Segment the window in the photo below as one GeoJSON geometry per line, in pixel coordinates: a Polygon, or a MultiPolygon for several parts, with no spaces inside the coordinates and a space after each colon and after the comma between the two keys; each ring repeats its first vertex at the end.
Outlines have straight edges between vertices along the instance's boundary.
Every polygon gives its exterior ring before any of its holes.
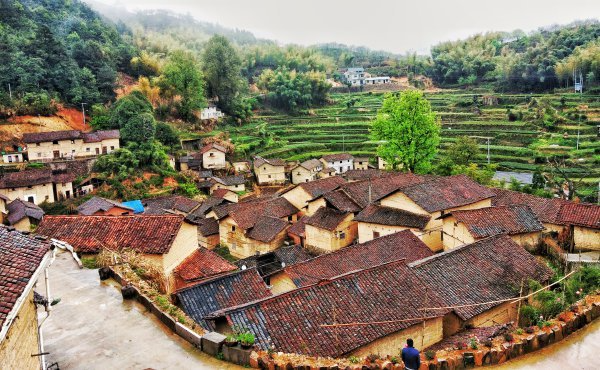
{"type": "Polygon", "coordinates": [[[71,144],[75,144],[75,140],[71,140],[71,144]]]}
{"type": "Polygon", "coordinates": [[[55,140],[56,141],[51,142],[54,144],[52,145],[58,145],[59,143],[59,142],[55,140]]]}
{"type": "Polygon", "coordinates": [[[373,237],[374,239],[380,237],[380,232],[376,231],[373,231],[373,237]]]}
{"type": "Polygon", "coordinates": [[[271,175],[268,175],[269,180],[271,177],[271,175]]]}
{"type": "Polygon", "coordinates": [[[288,221],[293,221],[293,215],[291,215],[287,217],[288,221]]]}
{"type": "Polygon", "coordinates": [[[27,196],[27,201],[31,203],[35,203],[35,196],[27,196]]]}
{"type": "Polygon", "coordinates": [[[232,225],[231,227],[231,231],[234,232],[236,231],[236,227],[232,225]]]}
{"type": "Polygon", "coordinates": [[[236,248],[236,244],[234,241],[231,245],[231,249],[235,250],[236,248]]]}
{"type": "Polygon", "coordinates": [[[26,187],[29,189],[32,189],[32,186],[31,185],[26,187]]]}
{"type": "Polygon", "coordinates": [[[209,153],[209,157],[214,157],[214,153],[210,152],[212,153],[209,153]]]}
{"type": "Polygon", "coordinates": [[[87,147],[86,150],[86,152],[90,152],[91,150],[91,148],[87,147]]]}
{"type": "Polygon", "coordinates": [[[112,146],[110,148],[112,152],[114,150],[114,146],[112,146]]]}
{"type": "Polygon", "coordinates": [[[36,143],[36,146],[40,147],[38,146],[42,145],[40,143],[36,143]]]}

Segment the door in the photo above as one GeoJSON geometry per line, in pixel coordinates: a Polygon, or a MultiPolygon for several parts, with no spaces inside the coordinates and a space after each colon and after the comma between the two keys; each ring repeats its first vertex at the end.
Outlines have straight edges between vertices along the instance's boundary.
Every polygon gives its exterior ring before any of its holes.
{"type": "Polygon", "coordinates": [[[35,197],[33,196],[27,196],[27,201],[31,203],[35,203],[35,197]]]}
{"type": "Polygon", "coordinates": [[[65,195],[67,199],[70,199],[71,195],[69,190],[67,190],[66,192],[65,190],[65,195]]]}
{"type": "Polygon", "coordinates": [[[100,149],[99,148],[95,148],[95,154],[98,155],[100,154],[100,149]]]}
{"type": "Polygon", "coordinates": [[[56,159],[60,158],[60,152],[59,150],[55,150],[54,152],[53,150],[53,158],[56,159]]]}
{"type": "Polygon", "coordinates": [[[104,146],[102,148],[102,154],[107,154],[107,148],[108,147],[104,146]]]}

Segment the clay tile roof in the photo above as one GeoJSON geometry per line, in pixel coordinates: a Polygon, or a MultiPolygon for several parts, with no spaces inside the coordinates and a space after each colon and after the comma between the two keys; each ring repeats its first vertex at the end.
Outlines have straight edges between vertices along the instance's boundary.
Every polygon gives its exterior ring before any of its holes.
{"type": "Polygon", "coordinates": [[[290,203],[287,199],[280,197],[277,198],[259,199],[255,201],[243,202],[228,206],[227,209],[223,210],[219,207],[218,216],[223,214],[231,216],[238,225],[241,228],[245,230],[253,227],[259,218],[263,216],[268,216],[276,218],[282,218],[291,216],[297,213],[298,209],[290,203]]]}
{"type": "Polygon", "coordinates": [[[304,222],[308,225],[327,230],[332,231],[345,220],[350,213],[327,207],[321,207],[308,219],[304,222]]]}
{"type": "Polygon", "coordinates": [[[0,180],[0,188],[14,188],[38,185],[43,184],[47,184],[52,183],[53,180],[52,169],[42,168],[40,169],[34,169],[16,172],[6,173],[0,180]]]}
{"type": "Polygon", "coordinates": [[[600,229],[600,206],[592,204],[576,203],[567,203],[563,204],[557,217],[558,221],[563,224],[572,225],[595,229],[600,229]]]}
{"type": "Polygon", "coordinates": [[[331,191],[337,188],[341,185],[347,183],[344,179],[338,176],[332,176],[334,177],[325,178],[303,183],[296,185],[302,189],[306,192],[313,198],[315,198],[323,194],[331,191]]]}
{"type": "Polygon", "coordinates": [[[208,328],[204,320],[204,317],[215,311],[253,301],[257,299],[266,298],[272,294],[255,268],[241,271],[222,276],[211,279],[181,290],[177,292],[177,296],[185,313],[189,316],[197,323],[205,328],[208,328]]]}
{"type": "Polygon", "coordinates": [[[82,133],[81,135],[85,143],[100,142],[104,140],[113,139],[120,139],[120,130],[101,130],[89,133],[82,133]]]}
{"type": "Polygon", "coordinates": [[[231,190],[224,188],[219,188],[221,189],[216,189],[211,195],[216,198],[224,198],[228,193],[232,192],[231,190]]]}
{"type": "Polygon", "coordinates": [[[473,203],[486,199],[491,198],[495,195],[492,190],[477,183],[465,175],[457,175],[455,176],[443,177],[423,183],[404,188],[401,191],[422,208],[430,213],[438,211],[445,210],[473,203]]]}
{"type": "MultiPolygon", "coordinates": [[[[256,336],[258,346],[264,350],[272,344],[277,351],[315,356],[341,357],[378,339],[420,323],[423,315],[419,309],[422,305],[424,294],[421,285],[412,271],[406,266],[404,261],[398,261],[368,269],[357,271],[306,287],[240,306],[213,313],[209,318],[212,327],[213,319],[225,316],[230,324],[247,328],[256,336]],[[332,328],[321,327],[322,324],[341,323],[368,322],[384,320],[398,320],[393,323],[382,325],[367,325],[332,328]]],[[[431,290],[428,295],[429,305],[440,307],[440,299],[431,290]]],[[[439,310],[430,316],[443,316],[447,311],[439,310]]]]}
{"type": "Polygon", "coordinates": [[[37,269],[38,269],[50,247],[49,243],[13,230],[11,231],[5,226],[0,225],[0,327],[4,327],[5,321],[8,315],[13,309],[18,299],[25,293],[25,289],[27,285],[37,269]]]}
{"type": "Polygon", "coordinates": [[[335,172],[337,171],[333,168],[323,168],[325,169],[321,170],[321,173],[326,174],[336,173],[335,172]]]}
{"type": "Polygon", "coordinates": [[[183,196],[177,195],[172,195],[168,196],[164,196],[153,198],[149,198],[142,201],[145,208],[151,209],[168,210],[172,210],[179,211],[184,213],[188,213],[192,211],[200,205],[201,203],[192,199],[183,196]]]}
{"type": "Polygon", "coordinates": [[[295,223],[287,230],[289,234],[294,234],[303,237],[305,232],[305,223],[308,219],[310,216],[305,215],[295,223]]]}
{"type": "Polygon", "coordinates": [[[245,183],[245,177],[242,175],[229,175],[231,176],[217,177],[212,177],[215,181],[227,186],[238,185],[240,185],[245,183]]]}
{"type": "Polygon", "coordinates": [[[87,253],[97,253],[105,246],[112,248],[130,248],[145,254],[166,254],[170,249],[174,240],[180,229],[183,222],[183,216],[177,215],[129,215],[127,216],[46,216],[39,225],[36,231],[39,234],[66,242],[73,246],[76,252],[87,253]]]}
{"type": "MultiPolygon", "coordinates": [[[[554,273],[546,265],[538,262],[536,258],[516,243],[508,235],[499,235],[480,240],[474,243],[456,248],[413,263],[409,265],[420,279],[428,284],[432,290],[437,292],[447,306],[466,305],[499,300],[517,297],[523,280],[526,284],[529,279],[545,282],[550,279],[554,273]]],[[[491,304],[457,308],[453,310],[462,320],[467,320],[492,308],[498,304],[491,304]]]]}
{"type": "Polygon", "coordinates": [[[354,158],[351,154],[347,153],[339,153],[337,154],[323,155],[322,159],[327,162],[331,162],[340,161],[351,160],[354,158]]]}
{"type": "Polygon", "coordinates": [[[399,173],[384,177],[367,180],[348,183],[341,186],[340,187],[352,200],[362,208],[366,207],[369,203],[369,192],[372,203],[400,189],[417,184],[421,184],[429,180],[428,178],[410,173],[399,173]]]}
{"type": "Polygon", "coordinates": [[[328,207],[337,209],[341,211],[350,212],[360,212],[363,207],[356,202],[342,189],[337,189],[339,190],[333,191],[323,195],[324,198],[328,207]]]}
{"type": "Polygon", "coordinates": [[[224,153],[227,153],[227,149],[220,145],[214,143],[210,143],[210,144],[204,146],[200,149],[199,153],[203,154],[207,152],[212,149],[214,149],[220,151],[224,153]]]}
{"type": "Polygon", "coordinates": [[[470,210],[453,211],[450,215],[454,216],[458,222],[463,223],[467,228],[474,238],[478,239],[505,233],[510,235],[534,232],[544,230],[544,227],[527,205],[516,205],[512,206],[504,206],[492,207],[470,210]]]}
{"type": "Polygon", "coordinates": [[[201,235],[207,237],[213,235],[219,234],[219,225],[217,220],[213,218],[208,218],[204,219],[201,219],[197,221],[198,225],[198,230],[201,235]]]}
{"type": "Polygon", "coordinates": [[[248,233],[247,236],[252,239],[267,243],[271,242],[276,236],[287,228],[290,224],[286,221],[284,221],[278,218],[267,216],[262,216],[257,219],[253,226],[248,233]]]}
{"type": "Polygon", "coordinates": [[[309,159],[299,164],[299,166],[300,166],[310,171],[316,168],[324,166],[323,165],[319,160],[315,159],[309,159]]]}
{"type": "Polygon", "coordinates": [[[256,268],[261,276],[269,276],[281,270],[286,266],[290,266],[307,260],[314,257],[304,248],[298,245],[293,245],[291,246],[282,246],[274,251],[258,255],[251,256],[237,261],[234,263],[240,268],[256,268]]]}
{"type": "Polygon", "coordinates": [[[48,142],[62,140],[73,140],[81,138],[81,132],[76,130],[66,130],[62,131],[57,131],[34,133],[23,133],[23,141],[26,143],[35,143],[48,142]]]}
{"type": "Polygon", "coordinates": [[[14,225],[15,224],[26,217],[32,218],[38,221],[41,221],[45,213],[40,207],[34,204],[20,199],[17,199],[7,205],[7,210],[9,213],[7,217],[10,225],[14,225]]]}
{"type": "Polygon", "coordinates": [[[568,203],[567,201],[555,198],[551,199],[509,190],[494,188],[492,190],[495,196],[492,200],[492,206],[499,206],[514,205],[523,204],[529,206],[530,208],[536,215],[539,220],[544,223],[559,224],[557,219],[560,209],[563,204],[568,203]]]}
{"type": "Polygon", "coordinates": [[[370,205],[362,211],[355,217],[355,221],[384,225],[395,226],[403,226],[413,228],[423,229],[430,220],[430,216],[426,215],[418,214],[403,210],[394,208],[376,205],[370,205]]]}
{"type": "Polygon", "coordinates": [[[286,164],[284,160],[280,159],[267,159],[260,157],[256,157],[254,160],[254,167],[259,167],[265,164],[269,164],[273,166],[285,166],[286,164]]]}
{"type": "Polygon", "coordinates": [[[95,196],[90,199],[78,207],[77,208],[78,213],[82,215],[92,215],[99,211],[108,211],[114,207],[117,207],[132,211],[133,213],[133,209],[129,207],[123,205],[118,202],[108,199],[95,196]]]}
{"type": "Polygon", "coordinates": [[[386,171],[375,169],[367,169],[365,170],[349,170],[344,173],[344,176],[349,180],[356,180],[354,181],[373,179],[382,177],[393,176],[394,174],[386,171]]]}
{"type": "Polygon", "coordinates": [[[237,270],[237,267],[221,257],[217,254],[205,248],[200,247],[183,261],[179,266],[175,268],[174,273],[176,280],[176,289],[180,289],[186,287],[208,278],[225,273],[237,270]]]}
{"type": "Polygon", "coordinates": [[[321,280],[344,274],[353,271],[373,267],[385,263],[405,258],[407,263],[434,255],[432,251],[417,237],[410,230],[404,230],[400,232],[373,239],[365,243],[348,246],[332,253],[324,254],[293,266],[286,267],[285,272],[294,282],[299,287],[314,284],[321,280]]]}

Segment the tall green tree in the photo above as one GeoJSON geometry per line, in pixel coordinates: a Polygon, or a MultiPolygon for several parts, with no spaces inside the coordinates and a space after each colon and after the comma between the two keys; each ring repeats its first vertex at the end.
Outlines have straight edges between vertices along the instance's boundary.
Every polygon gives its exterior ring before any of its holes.
{"type": "Polygon", "coordinates": [[[393,168],[399,166],[406,171],[424,173],[431,169],[431,162],[437,151],[440,139],[440,125],[429,103],[421,91],[407,91],[400,94],[389,94],[385,97],[382,107],[379,111],[376,119],[371,126],[371,135],[373,140],[384,141],[379,147],[377,153],[382,158],[393,168]]]}
{"type": "Polygon", "coordinates": [[[171,54],[168,62],[165,66],[160,80],[161,90],[166,91],[171,90],[181,98],[179,105],[179,114],[182,119],[192,122],[195,118],[194,112],[206,106],[206,101],[204,95],[204,85],[202,73],[196,60],[192,54],[181,51],[176,51],[171,54]]]}
{"type": "Polygon", "coordinates": [[[457,165],[466,165],[474,161],[479,153],[479,147],[476,140],[467,136],[460,136],[450,147],[448,151],[448,157],[457,165]]]}
{"type": "Polygon", "coordinates": [[[244,88],[244,82],[241,75],[242,63],[241,59],[236,50],[224,36],[218,35],[214,35],[206,44],[203,56],[202,70],[206,81],[206,88],[208,96],[217,98],[216,105],[226,113],[231,115],[237,113],[235,108],[239,105],[242,98],[241,94],[244,88]]]}
{"type": "Polygon", "coordinates": [[[143,113],[129,120],[120,131],[121,133],[121,139],[126,143],[132,142],[133,143],[144,143],[151,142],[155,139],[156,125],[154,117],[149,113],[143,113]]]}

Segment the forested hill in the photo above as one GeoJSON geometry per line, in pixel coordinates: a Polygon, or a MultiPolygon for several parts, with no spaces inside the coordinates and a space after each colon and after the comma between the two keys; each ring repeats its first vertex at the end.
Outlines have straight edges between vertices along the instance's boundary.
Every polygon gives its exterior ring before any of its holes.
{"type": "Polygon", "coordinates": [[[0,106],[15,105],[24,100],[24,105],[29,105],[53,99],[72,104],[106,102],[114,98],[114,89],[118,71],[128,72],[131,58],[135,55],[134,47],[124,41],[114,25],[108,24],[86,5],[78,1],[68,0],[0,0],[0,106]],[[10,84],[13,96],[11,101],[8,97],[10,84]]]}

